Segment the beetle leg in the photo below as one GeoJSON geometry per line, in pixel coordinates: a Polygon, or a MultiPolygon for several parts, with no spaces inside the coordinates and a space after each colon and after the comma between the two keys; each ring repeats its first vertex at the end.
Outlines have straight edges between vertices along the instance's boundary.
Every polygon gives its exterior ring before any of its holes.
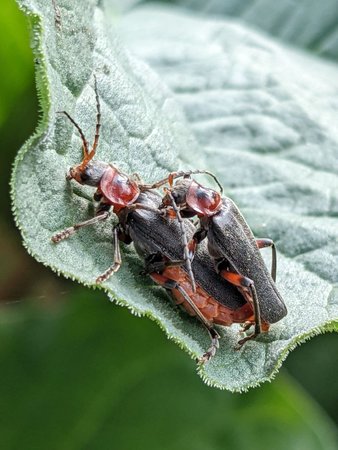
{"type": "Polygon", "coordinates": [[[179,267],[183,266],[186,262],[185,260],[172,260],[164,261],[162,255],[160,260],[159,261],[157,253],[156,255],[151,255],[147,260],[146,258],[145,267],[140,274],[144,275],[148,275],[154,273],[159,273],[163,272],[165,268],[174,267],[179,267]]]}
{"type": "Polygon", "coordinates": [[[256,239],[256,243],[259,249],[269,247],[271,247],[272,253],[272,260],[271,275],[274,281],[276,281],[277,263],[277,256],[276,247],[273,241],[273,240],[267,238],[263,238],[261,239],[256,239]]]}
{"type": "Polygon", "coordinates": [[[188,246],[190,258],[192,260],[196,251],[197,247],[200,242],[205,239],[207,235],[207,231],[208,230],[201,226],[200,227],[194,234],[192,238],[188,244],[188,246]]]}
{"type": "Polygon", "coordinates": [[[248,320],[244,322],[244,323],[240,325],[242,329],[241,331],[244,332],[248,331],[252,326],[254,323],[254,316],[252,321],[248,320]]]}
{"type": "Polygon", "coordinates": [[[182,287],[177,283],[176,289],[182,294],[185,299],[193,309],[195,311],[196,315],[199,319],[208,332],[211,340],[211,345],[209,348],[198,360],[199,364],[203,364],[208,361],[215,356],[216,352],[219,347],[219,339],[220,337],[216,330],[212,327],[210,322],[206,319],[182,287]]]}
{"type": "Polygon", "coordinates": [[[215,356],[216,352],[219,347],[219,340],[220,336],[214,328],[210,327],[211,328],[207,328],[207,330],[211,339],[211,345],[207,351],[198,360],[198,362],[202,365],[206,362],[208,362],[211,358],[215,356]]]}
{"type": "MultiPolygon", "coordinates": [[[[160,254],[155,254],[149,256],[146,260],[144,269],[141,273],[145,275],[148,275],[154,272],[158,273],[162,273],[165,268],[174,267],[180,267],[187,264],[187,259],[177,260],[163,260],[163,256],[160,254]]],[[[196,286],[191,283],[193,292],[196,292],[196,286]]],[[[195,285],[194,275],[192,273],[193,280],[195,285]]],[[[191,280],[190,274],[188,272],[190,280],[191,280]]]]}
{"type": "Polygon", "coordinates": [[[142,183],[142,180],[139,174],[135,172],[131,175],[131,178],[140,184],[142,183]]]}
{"type": "MultiPolygon", "coordinates": [[[[238,342],[238,346],[236,349],[236,350],[240,350],[244,343],[256,337],[259,333],[256,333],[256,330],[254,333],[242,339],[238,342]]],[[[266,322],[262,322],[261,325],[261,332],[265,332],[269,331],[270,326],[271,325],[266,322]]],[[[245,326],[243,327],[243,331],[247,331],[253,324],[249,322],[246,322],[245,326]]]]}
{"type": "MultiPolygon", "coordinates": [[[[253,317],[249,319],[240,325],[242,329],[241,331],[244,332],[248,331],[254,324],[254,316],[251,316],[253,317]]],[[[261,324],[262,330],[263,333],[268,332],[270,328],[270,324],[264,321],[263,320],[261,324]]]]}
{"type": "Polygon", "coordinates": [[[112,275],[118,271],[122,263],[122,260],[120,250],[120,246],[118,234],[118,226],[114,227],[113,231],[114,249],[114,262],[104,273],[97,277],[96,282],[98,284],[100,284],[109,279],[112,275]]]}
{"type": "Polygon", "coordinates": [[[183,258],[185,262],[188,273],[191,283],[192,289],[195,294],[196,290],[196,285],[191,263],[193,258],[193,254],[191,252],[188,242],[183,220],[181,216],[180,211],[170,191],[167,188],[166,192],[170,199],[172,204],[172,207],[175,213],[181,229],[182,241],[184,248],[183,258]]]}
{"type": "Polygon", "coordinates": [[[90,219],[83,222],[78,223],[59,232],[52,236],[51,240],[55,243],[58,243],[63,240],[66,239],[72,235],[81,228],[88,226],[93,225],[99,222],[107,219],[109,215],[109,211],[98,211],[96,216],[90,219]]]}
{"type": "Polygon", "coordinates": [[[195,304],[192,299],[177,281],[168,278],[161,274],[157,274],[151,278],[166,289],[171,291],[176,289],[183,296],[186,301],[191,307],[202,324],[207,330],[211,340],[211,345],[209,348],[198,360],[199,364],[203,364],[208,361],[214,356],[215,356],[216,352],[219,347],[219,339],[220,337],[217,331],[212,327],[211,322],[206,319],[202,313],[195,304]]]}
{"type": "MultiPolygon", "coordinates": [[[[162,214],[162,213],[159,209],[140,203],[134,203],[130,205],[125,207],[125,209],[129,212],[134,211],[140,209],[148,211],[154,212],[162,214]]],[[[163,215],[165,214],[163,211],[163,215]]]]}
{"type": "Polygon", "coordinates": [[[253,306],[255,321],[255,328],[254,333],[246,338],[242,339],[238,344],[241,346],[248,340],[254,338],[262,332],[262,325],[261,320],[259,303],[254,283],[254,281],[249,278],[237,273],[226,270],[222,270],[218,273],[225,279],[232,284],[236,286],[241,290],[248,291],[249,289],[250,295],[250,300],[253,306]]]}

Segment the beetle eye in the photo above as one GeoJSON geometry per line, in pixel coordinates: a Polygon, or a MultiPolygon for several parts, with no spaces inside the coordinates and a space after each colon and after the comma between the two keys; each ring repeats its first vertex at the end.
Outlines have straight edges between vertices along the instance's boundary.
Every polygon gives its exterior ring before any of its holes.
{"type": "Polygon", "coordinates": [[[86,182],[90,177],[89,170],[88,172],[88,167],[86,167],[84,171],[82,171],[80,175],[81,179],[82,182],[86,182]]]}
{"type": "MultiPolygon", "coordinates": [[[[172,198],[173,198],[177,206],[180,206],[183,202],[184,204],[185,198],[184,193],[180,192],[182,191],[178,189],[176,190],[171,191],[172,198]]],[[[171,202],[169,198],[168,196],[168,198],[171,204],[171,202]]]]}
{"type": "Polygon", "coordinates": [[[172,191],[171,193],[173,198],[175,201],[176,203],[179,199],[179,195],[176,191],[172,191]]]}

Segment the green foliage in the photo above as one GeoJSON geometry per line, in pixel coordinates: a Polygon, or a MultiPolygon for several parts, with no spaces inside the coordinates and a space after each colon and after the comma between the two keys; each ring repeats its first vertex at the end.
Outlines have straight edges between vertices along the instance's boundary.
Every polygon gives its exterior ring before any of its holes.
{"type": "Polygon", "coordinates": [[[20,12],[13,1],[9,0],[3,0],[1,3],[0,26],[4,44],[0,46],[1,75],[0,92],[0,127],[3,125],[13,104],[29,85],[32,74],[32,65],[30,62],[32,56],[29,48],[27,44],[28,34],[24,16],[20,12]]]}
{"type": "MultiPolygon", "coordinates": [[[[215,358],[199,371],[207,383],[234,391],[244,390],[272,377],[290,349],[312,335],[335,327],[338,314],[337,275],[337,230],[338,180],[335,174],[337,163],[337,137],[331,128],[335,122],[337,103],[333,101],[337,87],[337,71],[335,67],[287,49],[237,24],[203,19],[178,11],[149,7],[126,16],[120,28],[127,43],[140,59],[133,57],[121,47],[109,24],[116,21],[91,2],[60,2],[62,29],[55,24],[55,13],[50,3],[40,0],[21,0],[33,28],[35,56],[38,60],[38,84],[44,116],[37,133],[19,153],[13,177],[13,198],[17,221],[28,249],[38,260],[67,276],[89,285],[111,264],[111,223],[86,230],[57,246],[51,244],[50,237],[54,232],[91,215],[90,190],[69,187],[64,177],[67,168],[80,160],[80,141],[72,126],[55,113],[64,108],[77,119],[88,137],[94,135],[95,107],[93,88],[93,71],[97,76],[102,104],[102,137],[99,148],[99,158],[116,163],[128,173],[138,171],[145,180],[153,180],[183,164],[187,167],[206,167],[217,172],[230,194],[239,204],[258,236],[274,238],[280,250],[278,284],[289,309],[288,317],[274,326],[269,334],[249,343],[239,352],[234,350],[238,335],[238,328],[224,329],[220,350],[215,358]],[[155,74],[141,59],[149,62],[160,76],[155,74]],[[176,93],[173,97],[163,81],[176,93]],[[181,107],[188,118],[186,124],[181,107]]],[[[207,348],[208,338],[200,325],[179,314],[170,304],[165,294],[139,275],[141,264],[132,250],[125,248],[123,268],[103,286],[112,299],[158,322],[167,334],[194,356],[199,355],[207,348]]]]}
{"type": "Polygon", "coordinates": [[[63,298],[64,302],[44,311],[32,303],[26,302],[25,308],[3,310],[1,315],[0,344],[1,380],[0,386],[1,447],[5,449],[48,450],[158,449],[173,450],[215,450],[229,448],[236,450],[272,448],[278,450],[332,450],[336,448],[335,434],[327,417],[289,378],[282,376],[275,382],[241,395],[222,392],[208,388],[195,376],[192,363],[172,344],[166,342],[163,333],[150,322],[132,317],[126,310],[110,304],[99,293],[79,291],[63,298]]]}

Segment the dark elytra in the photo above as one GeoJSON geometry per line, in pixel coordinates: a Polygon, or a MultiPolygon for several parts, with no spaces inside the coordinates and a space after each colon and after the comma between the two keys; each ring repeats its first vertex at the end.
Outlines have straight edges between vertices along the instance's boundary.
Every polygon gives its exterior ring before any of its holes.
{"type": "Polygon", "coordinates": [[[163,198],[161,207],[170,211],[172,202],[171,197],[175,199],[182,217],[192,217],[198,214],[200,226],[188,245],[192,257],[198,246],[208,236],[208,249],[215,262],[215,268],[221,276],[236,286],[241,292],[248,302],[252,303],[255,317],[255,331],[251,336],[240,341],[240,346],[246,341],[269,329],[269,324],[277,322],[287,314],[287,310],[283,300],[276,287],[274,281],[276,274],[276,252],[274,243],[269,239],[256,239],[238,208],[232,200],[226,197],[221,197],[219,193],[201,185],[191,178],[191,174],[199,171],[180,172],[182,179],[173,184],[174,175],[171,174],[157,183],[148,187],[158,187],[166,183],[170,184],[171,188],[163,198]],[[272,247],[272,277],[266,267],[259,248],[272,247]]]}
{"type": "MultiPolygon", "coordinates": [[[[128,231],[133,241],[137,252],[143,258],[149,255],[159,252],[166,256],[170,260],[179,260],[182,256],[181,231],[177,221],[163,218],[161,215],[154,212],[139,209],[130,213],[127,222],[128,231]]],[[[203,242],[199,247],[193,260],[192,265],[196,282],[211,296],[219,303],[233,310],[235,310],[243,306],[246,302],[242,295],[232,286],[215,272],[213,261],[208,252],[206,242],[203,242]]],[[[136,202],[150,204],[155,207],[158,207],[161,201],[161,197],[155,192],[147,192],[140,194],[136,202]]],[[[193,235],[196,229],[190,221],[186,220],[185,225],[189,240],[193,235]]]]}
{"type": "Polygon", "coordinates": [[[283,300],[276,286],[257,246],[252,232],[236,205],[231,199],[224,196],[222,210],[213,216],[212,224],[208,230],[208,246],[215,256],[224,257],[228,260],[233,268],[238,272],[254,281],[260,305],[261,318],[268,323],[274,323],[279,321],[287,314],[287,310],[283,300]]]}

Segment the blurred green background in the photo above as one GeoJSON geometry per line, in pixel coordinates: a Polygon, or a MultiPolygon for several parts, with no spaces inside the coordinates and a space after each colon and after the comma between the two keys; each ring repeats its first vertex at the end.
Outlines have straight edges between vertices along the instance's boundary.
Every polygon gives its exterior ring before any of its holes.
{"type": "Polygon", "coordinates": [[[2,0],[0,16],[3,43],[0,47],[0,140],[1,144],[0,183],[1,193],[0,244],[0,449],[94,449],[228,449],[338,449],[337,438],[338,408],[337,402],[338,376],[337,336],[328,334],[315,338],[292,353],[274,382],[244,394],[234,394],[207,387],[196,374],[194,362],[172,342],[168,341],[158,327],[147,319],[134,318],[127,310],[110,303],[104,294],[86,289],[59,277],[33,260],[23,247],[10,210],[9,185],[11,166],[19,148],[34,130],[38,122],[39,110],[34,82],[34,62],[29,46],[29,34],[26,21],[13,0],[2,0]]]}

